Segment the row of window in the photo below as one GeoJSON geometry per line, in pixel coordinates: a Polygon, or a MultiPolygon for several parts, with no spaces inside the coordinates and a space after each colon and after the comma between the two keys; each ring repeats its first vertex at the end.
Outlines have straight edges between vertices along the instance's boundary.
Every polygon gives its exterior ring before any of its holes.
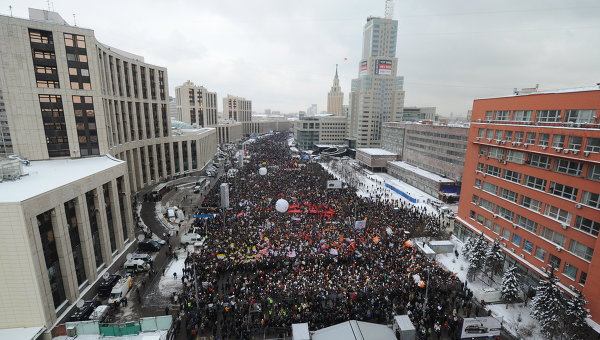
{"type": "Polygon", "coordinates": [[[568,109],[566,110],[520,110],[510,111],[506,110],[494,111],[485,111],[485,121],[503,121],[526,122],[557,123],[558,122],[583,123],[593,123],[597,117],[596,114],[596,110],[589,109],[583,110],[568,109]]]}
{"type": "MultiPolygon", "coordinates": [[[[546,147],[550,146],[559,149],[567,149],[577,151],[582,150],[583,137],[579,136],[572,136],[560,134],[556,134],[542,133],[518,131],[506,130],[498,130],[486,128],[479,128],[477,138],[485,138],[490,141],[495,140],[499,144],[509,142],[515,145],[526,144],[533,145],[537,145],[541,147],[546,147]]],[[[600,152],[600,138],[587,137],[584,151],[595,153],[600,152]]]]}
{"type": "MultiPolygon", "coordinates": [[[[533,255],[543,263],[547,263],[556,270],[560,270],[561,259],[553,254],[548,254],[547,250],[539,246],[535,246],[534,252],[534,243],[528,240],[515,232],[511,232],[510,228],[504,228],[479,214],[478,215],[471,209],[469,217],[504,239],[511,242],[514,246],[522,248],[527,253],[533,255]]],[[[575,240],[571,239],[569,244],[568,251],[577,256],[591,263],[594,250],[575,240]]],[[[566,249],[566,236],[542,226],[542,230],[539,236],[566,249]]],[[[577,280],[578,268],[571,263],[565,262],[562,273],[573,281],[577,280]]],[[[585,285],[588,273],[581,271],[578,282],[580,285],[585,285]]],[[[509,244],[505,245],[509,248],[509,244]]]]}
{"type": "MultiPolygon", "coordinates": [[[[569,226],[571,225],[573,214],[567,210],[545,203],[543,207],[541,202],[524,194],[519,194],[515,192],[481,180],[476,178],[475,185],[476,187],[495,196],[498,196],[513,203],[542,214],[563,224],[569,226]]],[[[533,233],[537,233],[537,223],[529,222],[525,221],[509,209],[474,195],[472,202],[493,213],[528,230],[533,233]],[[515,214],[517,218],[515,221],[515,214]]],[[[576,215],[574,228],[597,237],[600,231],[600,222],[576,215]]],[[[591,192],[585,191],[583,196],[587,201],[585,202],[598,208],[599,194],[591,192]]]]}

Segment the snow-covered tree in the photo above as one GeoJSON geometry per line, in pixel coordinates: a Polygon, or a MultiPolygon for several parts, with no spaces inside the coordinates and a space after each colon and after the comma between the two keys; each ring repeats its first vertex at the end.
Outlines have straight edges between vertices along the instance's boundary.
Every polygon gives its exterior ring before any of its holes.
{"type": "Polygon", "coordinates": [[[464,257],[467,261],[469,261],[471,257],[471,249],[472,249],[475,242],[476,242],[476,238],[474,237],[469,237],[465,242],[462,249],[462,253],[464,257]]]}
{"type": "Polygon", "coordinates": [[[536,289],[536,296],[533,298],[532,303],[531,316],[535,319],[539,321],[542,334],[551,340],[556,336],[562,333],[562,329],[565,312],[565,300],[562,293],[556,284],[558,280],[554,275],[553,271],[551,271],[548,279],[540,281],[539,285],[536,289]]]}
{"type": "Polygon", "coordinates": [[[488,246],[482,233],[478,237],[474,238],[469,248],[470,248],[468,260],[469,262],[468,276],[473,280],[475,278],[475,274],[483,269],[486,261],[485,260],[486,251],[488,246]]]}
{"type": "Polygon", "coordinates": [[[517,267],[513,265],[507,269],[503,276],[501,290],[502,299],[508,303],[512,303],[516,301],[520,298],[521,294],[520,284],[517,271],[517,267]]]}
{"type": "Polygon", "coordinates": [[[487,249],[485,257],[486,270],[489,274],[491,278],[493,275],[501,273],[503,267],[504,257],[499,241],[496,239],[487,249]]]}
{"type": "Polygon", "coordinates": [[[583,295],[580,291],[576,290],[576,294],[573,298],[569,298],[566,302],[566,306],[564,324],[565,337],[569,340],[583,339],[586,333],[588,326],[585,320],[588,315],[587,309],[585,308],[586,302],[583,295]]]}

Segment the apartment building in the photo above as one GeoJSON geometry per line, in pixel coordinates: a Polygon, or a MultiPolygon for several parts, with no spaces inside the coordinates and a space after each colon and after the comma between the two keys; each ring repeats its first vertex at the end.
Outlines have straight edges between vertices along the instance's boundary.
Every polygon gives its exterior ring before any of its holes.
{"type": "Polygon", "coordinates": [[[508,263],[516,263],[524,275],[524,284],[534,287],[552,269],[560,281],[560,286],[569,295],[575,289],[583,291],[591,313],[592,324],[596,326],[600,323],[600,292],[597,283],[600,278],[600,252],[594,250],[600,246],[598,239],[600,227],[600,86],[564,90],[518,93],[512,96],[474,100],[459,208],[455,226],[456,235],[462,239],[482,232],[488,240],[500,239],[508,263]]]}
{"type": "Polygon", "coordinates": [[[0,157],[0,256],[0,328],[33,327],[50,330],[99,279],[107,271],[114,271],[125,259],[125,255],[135,243],[133,225],[132,196],[137,190],[177,175],[201,170],[212,158],[216,150],[216,129],[197,129],[190,133],[174,134],[168,117],[167,72],[165,68],[146,63],[142,57],[97,42],[93,30],[68,25],[57,13],[30,9],[30,19],[0,16],[0,90],[1,98],[0,124],[3,140],[0,156],[16,155],[16,157],[0,157]]]}
{"type": "Polygon", "coordinates": [[[196,86],[190,80],[175,88],[177,113],[181,121],[199,127],[212,127],[217,125],[217,96],[216,92],[210,92],[205,88],[201,86],[196,86]]]}
{"type": "Polygon", "coordinates": [[[298,148],[302,150],[315,150],[317,145],[346,145],[345,139],[347,135],[348,122],[346,117],[329,114],[318,114],[314,116],[304,116],[294,122],[294,134],[298,144],[298,148]]]}
{"type": "Polygon", "coordinates": [[[252,101],[241,97],[229,95],[223,99],[223,115],[224,119],[239,122],[247,122],[252,121],[252,101]]]}

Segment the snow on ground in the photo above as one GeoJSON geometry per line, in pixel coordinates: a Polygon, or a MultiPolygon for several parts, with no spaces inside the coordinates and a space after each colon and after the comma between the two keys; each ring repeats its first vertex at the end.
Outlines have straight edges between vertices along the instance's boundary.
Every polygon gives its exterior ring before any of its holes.
{"type": "MultiPolygon", "coordinates": [[[[503,326],[510,333],[519,339],[526,340],[543,339],[544,337],[539,332],[539,323],[530,316],[530,308],[522,303],[510,304],[507,310],[506,304],[499,303],[497,304],[487,304],[486,309],[492,311],[492,315],[503,319],[503,326]],[[531,335],[527,330],[532,330],[531,335]]],[[[451,240],[454,244],[456,249],[459,253],[458,259],[454,253],[440,254],[436,255],[436,261],[443,267],[457,274],[457,277],[464,283],[467,277],[468,263],[462,255],[462,249],[463,243],[453,235],[451,240]]],[[[497,284],[491,286],[483,282],[479,278],[474,281],[469,281],[467,285],[473,292],[478,301],[485,297],[495,296],[500,288],[497,284]]]]}
{"type": "Polygon", "coordinates": [[[186,256],[186,251],[178,249],[176,252],[178,257],[177,260],[173,260],[169,263],[165,269],[165,273],[161,278],[158,287],[163,296],[171,296],[173,292],[181,292],[182,288],[181,278],[183,274],[184,263],[186,256]],[[175,273],[177,275],[176,278],[172,275],[175,273]]]}

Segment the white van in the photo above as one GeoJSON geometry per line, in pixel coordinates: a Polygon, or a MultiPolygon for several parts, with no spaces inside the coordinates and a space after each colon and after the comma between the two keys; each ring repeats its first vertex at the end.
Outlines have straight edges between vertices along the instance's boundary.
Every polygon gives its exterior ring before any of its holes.
{"type": "Polygon", "coordinates": [[[197,234],[193,233],[189,233],[189,234],[182,235],[181,238],[180,243],[183,244],[195,244],[193,243],[198,242],[202,241],[203,237],[197,234]]]}
{"type": "MultiPolygon", "coordinates": [[[[132,277],[127,277],[120,280],[113,288],[109,297],[108,302],[109,304],[116,303],[120,303],[122,299],[126,296],[133,283],[132,277]]],[[[138,260],[142,262],[144,261],[138,260]]]]}
{"type": "Polygon", "coordinates": [[[107,315],[110,308],[108,305],[101,305],[97,307],[96,308],[92,313],[89,320],[103,322],[105,319],[107,315]]]}
{"type": "Polygon", "coordinates": [[[150,265],[148,263],[141,259],[132,259],[125,262],[124,267],[125,271],[128,273],[134,274],[140,272],[146,271],[150,269],[150,265]]]}
{"type": "Polygon", "coordinates": [[[146,253],[132,253],[131,255],[131,259],[134,260],[142,260],[148,263],[150,263],[153,261],[151,255],[146,253]]]}

